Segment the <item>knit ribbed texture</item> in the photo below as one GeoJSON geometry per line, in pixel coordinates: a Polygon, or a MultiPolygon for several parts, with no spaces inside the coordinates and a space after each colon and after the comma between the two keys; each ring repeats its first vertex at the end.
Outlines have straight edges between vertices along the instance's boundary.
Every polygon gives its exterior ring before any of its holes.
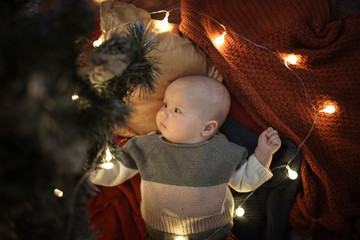
{"type": "Polygon", "coordinates": [[[230,191],[229,195],[224,202],[223,207],[223,211],[219,214],[214,215],[205,217],[187,217],[181,218],[177,215],[173,216],[169,215],[161,214],[153,209],[149,208],[145,209],[142,203],[141,208],[142,215],[146,223],[152,228],[161,230],[162,232],[173,233],[179,235],[184,235],[195,234],[209,231],[210,230],[220,228],[231,222],[233,215],[233,201],[230,191]]]}
{"type": "MultiPolygon", "coordinates": [[[[322,230],[335,232],[334,239],[348,239],[352,231],[353,220],[360,215],[360,189],[359,185],[360,167],[360,111],[359,85],[360,67],[360,15],[350,14],[330,23],[328,0],[279,0],[267,1],[255,0],[251,1],[237,0],[218,1],[214,0],[182,0],[182,7],[192,9],[211,16],[233,31],[280,54],[296,53],[304,57],[298,66],[291,66],[303,80],[313,105],[322,110],[330,100],[338,110],[333,114],[320,113],[313,131],[301,151],[303,158],[301,169],[303,186],[303,192],[299,194],[290,212],[289,221],[296,230],[304,234],[322,230]]],[[[208,36],[220,36],[223,30],[213,21],[192,11],[182,10],[182,22],[179,29],[207,53],[224,78],[229,90],[257,123],[263,127],[271,125],[279,131],[281,135],[288,138],[298,146],[304,140],[312,126],[316,112],[306,99],[302,83],[284,66],[283,61],[274,55],[245,41],[230,33],[225,38],[226,42],[219,51],[214,47],[208,36]]]]}
{"type": "MultiPolygon", "coordinates": [[[[154,132],[150,134],[135,137],[128,141],[126,145],[121,150],[122,154],[119,160],[126,167],[130,169],[134,167],[139,170],[142,177],[145,181],[181,186],[197,187],[214,186],[219,184],[228,183],[236,168],[246,163],[247,151],[245,148],[230,142],[221,137],[216,135],[209,140],[201,143],[191,144],[173,144],[165,141],[158,135],[154,132]]],[[[268,175],[267,170],[262,168],[264,177],[268,175]]],[[[261,173],[257,172],[253,175],[261,173]]]]}

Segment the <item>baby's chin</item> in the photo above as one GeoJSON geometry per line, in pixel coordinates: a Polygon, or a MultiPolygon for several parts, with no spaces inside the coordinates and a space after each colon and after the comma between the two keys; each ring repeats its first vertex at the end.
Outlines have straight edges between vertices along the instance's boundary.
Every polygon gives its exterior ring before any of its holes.
{"type": "Polygon", "coordinates": [[[166,139],[166,141],[171,143],[178,144],[197,144],[203,142],[204,142],[208,139],[203,140],[205,139],[184,139],[172,138],[168,136],[167,138],[166,136],[162,134],[164,139],[166,139]]]}
{"type": "Polygon", "coordinates": [[[170,143],[177,144],[195,144],[207,141],[209,139],[207,138],[195,138],[197,137],[189,138],[178,138],[178,136],[173,137],[173,136],[166,131],[166,129],[164,129],[160,126],[158,126],[158,128],[156,131],[156,133],[162,135],[162,138],[166,141],[170,143]]]}
{"type": "Polygon", "coordinates": [[[163,132],[162,133],[159,129],[158,133],[162,135],[162,139],[166,141],[167,142],[177,144],[184,144],[186,143],[182,143],[182,141],[178,139],[174,138],[173,138],[167,134],[163,132]]]}

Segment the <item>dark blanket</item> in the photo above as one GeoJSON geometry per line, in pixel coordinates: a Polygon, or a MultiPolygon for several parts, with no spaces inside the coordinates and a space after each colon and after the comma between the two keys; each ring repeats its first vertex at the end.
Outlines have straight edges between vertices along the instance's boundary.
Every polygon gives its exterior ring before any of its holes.
{"type": "MultiPolygon", "coordinates": [[[[234,197],[236,209],[240,205],[244,208],[245,212],[244,216],[234,218],[233,234],[240,239],[253,240],[261,240],[270,239],[274,240],[287,238],[289,230],[287,221],[289,212],[299,188],[301,179],[300,177],[292,181],[288,176],[287,171],[283,166],[287,164],[291,158],[292,160],[290,164],[292,170],[299,172],[300,166],[300,155],[296,155],[297,147],[287,139],[282,139],[282,146],[277,153],[275,153],[271,167],[274,176],[268,181],[256,190],[253,194],[249,193],[240,193],[232,191],[234,197]]],[[[221,131],[229,140],[247,148],[250,156],[253,153],[257,145],[258,135],[248,129],[232,119],[228,118],[221,129],[221,131]]]]}

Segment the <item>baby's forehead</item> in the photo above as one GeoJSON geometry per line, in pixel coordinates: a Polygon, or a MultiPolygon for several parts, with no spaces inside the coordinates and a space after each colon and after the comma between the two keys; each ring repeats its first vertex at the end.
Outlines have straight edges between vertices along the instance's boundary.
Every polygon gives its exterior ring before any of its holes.
{"type": "Polygon", "coordinates": [[[212,78],[204,76],[190,76],[186,77],[180,78],[171,83],[168,87],[167,91],[174,92],[180,91],[186,94],[192,94],[196,96],[198,95],[202,97],[203,99],[207,100],[216,99],[221,102],[225,99],[229,98],[228,92],[222,83],[212,78]]]}
{"type": "Polygon", "coordinates": [[[197,84],[192,85],[180,83],[170,86],[166,92],[165,97],[165,99],[171,99],[175,98],[190,101],[204,102],[205,104],[211,97],[212,93],[210,89],[206,86],[197,84]]]}
{"type": "Polygon", "coordinates": [[[170,84],[168,88],[169,91],[173,90],[176,91],[181,91],[185,93],[201,94],[206,93],[211,93],[213,90],[214,86],[211,85],[215,84],[202,79],[192,78],[187,78],[183,79],[179,79],[170,84]]]}

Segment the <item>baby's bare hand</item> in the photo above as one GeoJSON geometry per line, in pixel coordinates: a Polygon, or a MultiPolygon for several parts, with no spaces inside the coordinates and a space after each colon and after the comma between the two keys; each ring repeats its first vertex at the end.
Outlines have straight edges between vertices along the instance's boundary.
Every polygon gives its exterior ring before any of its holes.
{"type": "Polygon", "coordinates": [[[277,131],[275,130],[271,127],[270,127],[261,133],[258,139],[258,146],[256,147],[255,152],[254,151],[255,156],[259,161],[265,168],[269,169],[272,159],[273,154],[279,149],[281,145],[281,141],[277,131]]]}
{"type": "Polygon", "coordinates": [[[267,152],[271,154],[274,154],[281,146],[281,140],[278,134],[278,132],[271,127],[270,127],[266,129],[259,137],[258,145],[260,149],[261,149],[265,152],[267,152]]]}

